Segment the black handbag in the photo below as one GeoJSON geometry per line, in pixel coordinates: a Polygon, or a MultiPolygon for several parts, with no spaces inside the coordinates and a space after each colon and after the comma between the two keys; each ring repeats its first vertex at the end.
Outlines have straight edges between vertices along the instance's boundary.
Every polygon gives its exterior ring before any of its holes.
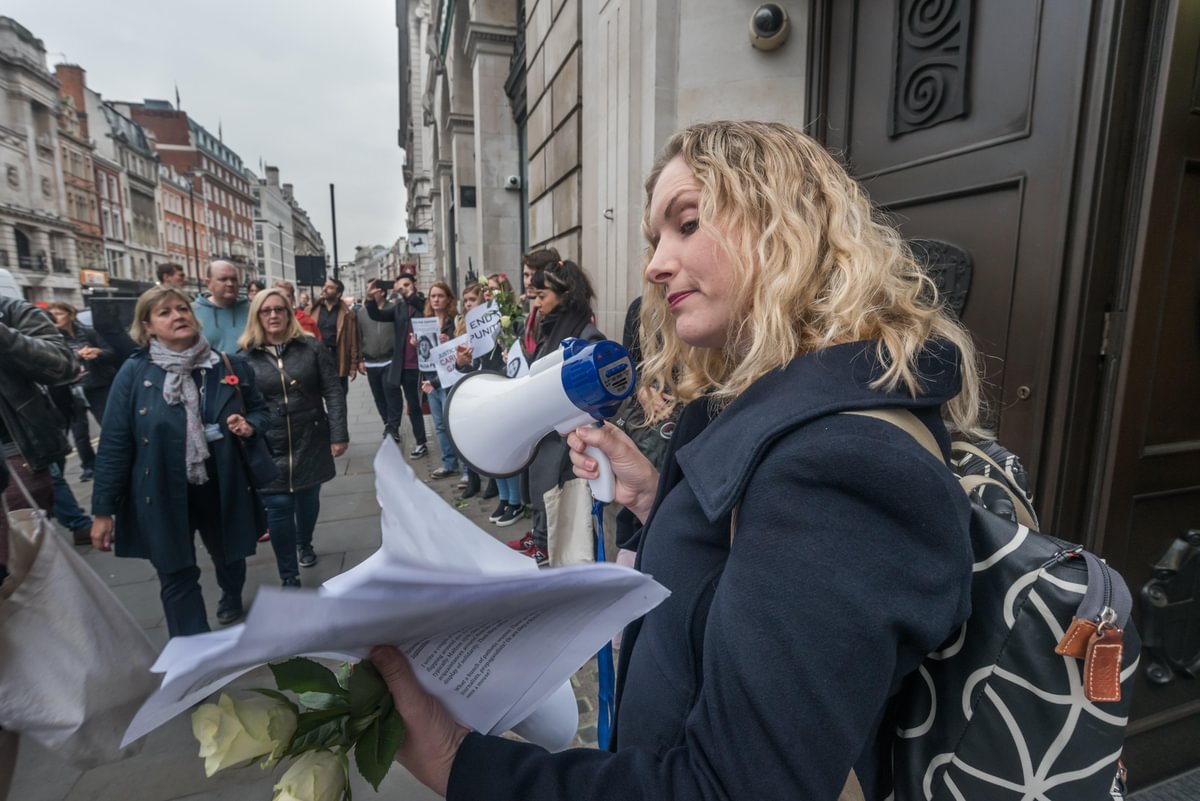
{"type": "MultiPolygon", "coordinates": [[[[235,436],[248,476],[253,487],[257,489],[262,489],[281,479],[281,474],[264,436],[257,431],[249,438],[235,436]]],[[[237,394],[243,417],[246,410],[244,398],[239,385],[235,383],[233,387],[237,394]]],[[[222,352],[221,356],[228,375],[235,375],[228,355],[222,352]]]]}
{"type": "MultiPolygon", "coordinates": [[[[990,476],[962,476],[959,482],[969,494],[984,483],[1008,491],[1017,521],[994,513],[972,497],[970,533],[974,559],[971,615],[961,629],[907,679],[894,704],[896,735],[893,749],[894,799],[929,801],[1012,801],[1023,798],[1069,801],[1124,798],[1124,771],[1120,758],[1140,644],[1129,617],[1133,599],[1120,575],[1082,547],[1038,532],[1027,503],[1002,482],[1006,471],[982,452],[956,442],[951,448],[972,453],[991,464],[990,476]]],[[[942,455],[931,433],[910,413],[898,410],[849,413],[878,418],[902,428],[940,460],[942,455]]]]}

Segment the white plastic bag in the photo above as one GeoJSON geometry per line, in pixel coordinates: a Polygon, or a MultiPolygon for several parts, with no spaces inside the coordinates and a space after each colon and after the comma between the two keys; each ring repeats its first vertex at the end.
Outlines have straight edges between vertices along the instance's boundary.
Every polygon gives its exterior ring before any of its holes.
{"type": "Polygon", "coordinates": [[[36,741],[81,770],[130,755],[137,749],[119,749],[122,735],[141,703],[157,688],[158,680],[149,670],[156,657],[155,648],[105,583],[55,531],[46,513],[37,507],[17,473],[11,474],[32,508],[13,511],[3,510],[9,516],[9,576],[0,589],[0,726],[36,741]]]}

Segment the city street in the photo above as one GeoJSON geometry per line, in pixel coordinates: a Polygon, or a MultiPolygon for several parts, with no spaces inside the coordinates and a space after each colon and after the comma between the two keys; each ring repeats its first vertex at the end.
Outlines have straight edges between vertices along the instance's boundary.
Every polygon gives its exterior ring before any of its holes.
{"type": "MultiPolygon", "coordinates": [[[[266,773],[255,765],[218,773],[206,780],[188,715],[181,716],[146,737],[139,755],[85,772],[76,771],[34,743],[23,741],[10,799],[21,801],[267,801],[281,768],[266,773]]],[[[346,454],[338,460],[339,476],[323,487],[321,512],[314,540],[319,563],[301,574],[306,587],[313,587],[366,559],[380,544],[379,512],[374,493],[373,460],[382,429],[364,376],[349,388],[350,445],[346,454]]],[[[157,579],[149,561],[119,558],[87,548],[79,549],[160,649],[167,639],[157,579]]],[[[436,797],[395,765],[381,786],[378,795],[354,772],[354,798],[404,799],[411,801],[436,797]]],[[[576,745],[595,747],[595,664],[592,660],[573,678],[581,714],[576,745]]],[[[277,585],[278,578],[271,548],[264,542],[249,561],[245,600],[249,605],[260,585],[277,585]]],[[[521,523],[501,530],[486,521],[496,501],[471,499],[460,511],[500,539],[514,539],[528,530],[521,523]]],[[[198,543],[202,582],[211,626],[216,630],[215,609],[219,595],[210,561],[198,543]]],[[[79,483],[79,461],[72,455],[68,462],[67,477],[82,506],[90,508],[90,483],[79,483]]],[[[431,419],[426,417],[430,454],[413,462],[420,476],[439,464],[431,419]]],[[[229,687],[273,687],[266,668],[250,672],[229,687]]],[[[453,478],[429,482],[451,504],[457,492],[453,478]]],[[[406,420],[404,452],[413,447],[406,420]]]]}

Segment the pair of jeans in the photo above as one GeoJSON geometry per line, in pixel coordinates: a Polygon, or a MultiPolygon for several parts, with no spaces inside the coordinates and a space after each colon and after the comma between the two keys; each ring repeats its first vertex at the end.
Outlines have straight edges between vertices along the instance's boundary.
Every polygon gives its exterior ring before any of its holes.
{"type": "Polygon", "coordinates": [[[429,396],[431,414],[434,422],[435,430],[442,455],[442,468],[449,471],[458,471],[459,467],[458,458],[448,434],[444,416],[446,398],[448,393],[444,387],[436,387],[429,396]]]}
{"type": "Polygon", "coordinates": [[[403,397],[400,388],[389,386],[385,379],[391,366],[382,367],[366,367],[366,374],[376,407],[386,430],[398,438],[403,415],[403,397]]]}
{"type": "Polygon", "coordinates": [[[95,458],[95,453],[90,441],[90,431],[87,408],[81,396],[72,393],[73,402],[70,429],[75,448],[80,458],[82,470],[90,470],[94,468],[95,458]]]}
{"type": "Polygon", "coordinates": [[[427,440],[419,386],[420,382],[419,372],[415,369],[402,369],[394,362],[391,369],[400,369],[400,385],[407,407],[407,413],[413,430],[415,443],[420,446],[426,444],[427,440]]]}
{"type": "Polygon", "coordinates": [[[51,464],[49,469],[53,484],[54,502],[54,517],[65,527],[73,533],[92,526],[92,520],[79,505],[63,475],[61,464],[51,464]]]}
{"type": "MultiPolygon", "coordinates": [[[[188,526],[187,539],[194,552],[193,532],[199,531],[201,539],[213,562],[218,584],[228,605],[235,603],[240,608],[246,573],[245,559],[227,561],[223,543],[223,528],[218,482],[211,478],[205,485],[188,485],[188,526]]],[[[199,566],[194,565],[169,573],[159,572],[160,596],[170,637],[191,635],[210,631],[199,581],[201,572],[199,566]]]]}
{"type": "Polygon", "coordinates": [[[267,514],[267,521],[271,536],[270,541],[276,557],[278,570],[281,581],[297,578],[299,573],[297,549],[301,547],[311,547],[313,534],[320,510],[320,484],[312,487],[290,493],[263,493],[261,499],[267,514]]]}
{"type": "Polygon", "coordinates": [[[99,387],[87,388],[83,390],[92,414],[98,424],[102,424],[109,393],[109,386],[103,386],[99,387]]]}
{"type": "Polygon", "coordinates": [[[521,506],[520,479],[520,475],[504,478],[495,479],[500,500],[514,506],[521,506]]]}

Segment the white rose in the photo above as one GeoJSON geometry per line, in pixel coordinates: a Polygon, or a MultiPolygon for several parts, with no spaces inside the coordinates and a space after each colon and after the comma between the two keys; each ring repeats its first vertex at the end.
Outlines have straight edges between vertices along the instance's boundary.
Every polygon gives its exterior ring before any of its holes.
{"type": "Polygon", "coordinates": [[[502,328],[506,330],[511,327],[512,321],[510,316],[505,315],[500,318],[500,323],[502,328]]]}
{"type": "Polygon", "coordinates": [[[289,745],[297,727],[297,715],[293,708],[283,701],[263,696],[257,696],[237,701],[222,693],[217,704],[205,704],[196,709],[192,716],[193,733],[200,744],[199,756],[205,758],[206,776],[210,777],[219,770],[264,755],[279,756],[289,745]]]}
{"type": "Polygon", "coordinates": [[[305,751],[284,774],[275,786],[272,801],[338,801],[342,796],[348,781],[346,768],[341,758],[327,750],[305,751]]]}

